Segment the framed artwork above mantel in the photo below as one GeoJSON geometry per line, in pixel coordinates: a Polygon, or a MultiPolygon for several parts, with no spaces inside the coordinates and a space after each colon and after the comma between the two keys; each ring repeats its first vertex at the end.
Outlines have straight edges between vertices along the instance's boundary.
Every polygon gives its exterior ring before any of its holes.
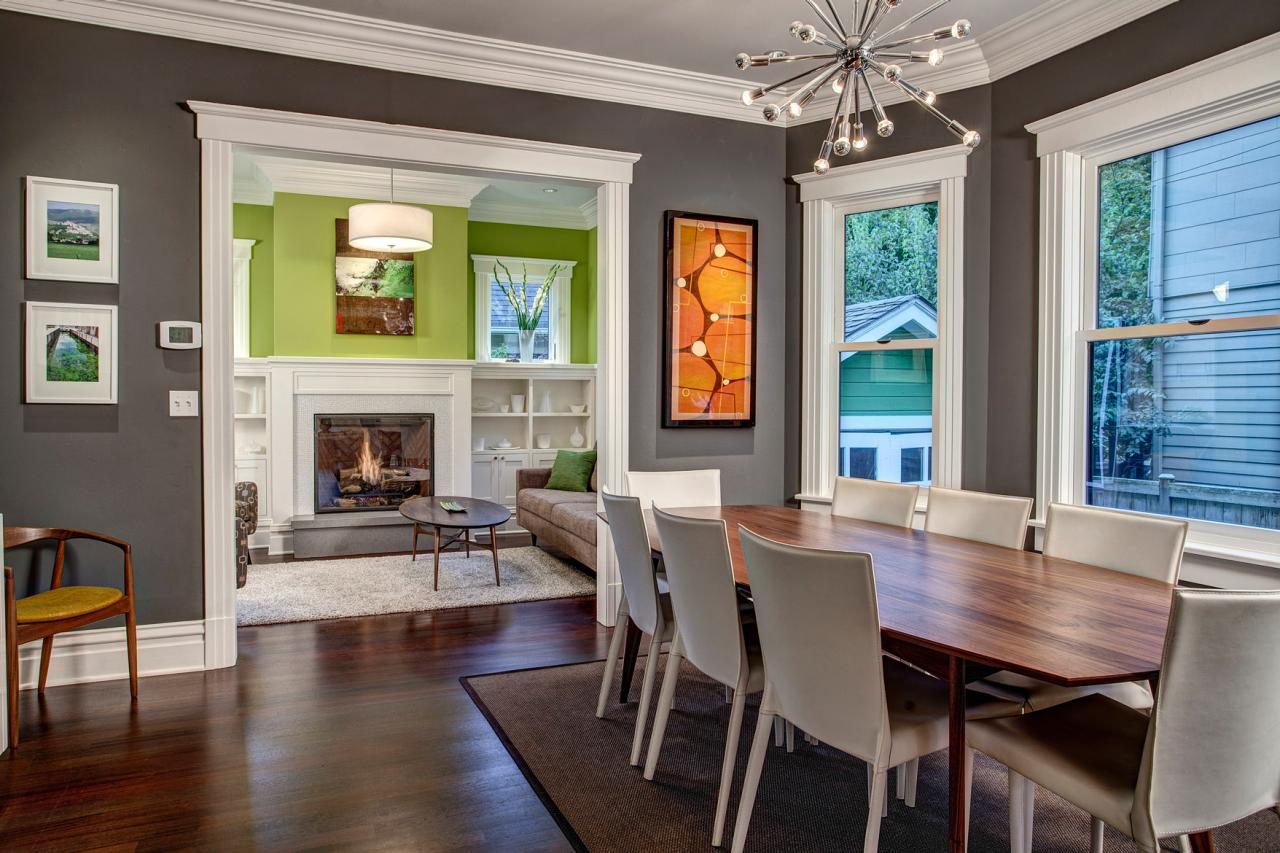
{"type": "Polygon", "coordinates": [[[663,427],[754,427],[755,403],[757,220],[668,210],[664,216],[664,314],[662,394],[663,427]]]}

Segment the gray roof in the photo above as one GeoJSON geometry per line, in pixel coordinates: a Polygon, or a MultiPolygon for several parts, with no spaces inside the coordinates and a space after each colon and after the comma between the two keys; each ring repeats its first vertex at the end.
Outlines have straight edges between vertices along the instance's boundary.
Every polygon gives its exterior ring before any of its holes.
{"type": "Polygon", "coordinates": [[[936,310],[928,301],[917,295],[905,295],[867,302],[846,305],[845,314],[844,340],[851,340],[864,330],[873,326],[886,317],[913,304],[917,308],[931,319],[936,321],[936,310]]]}

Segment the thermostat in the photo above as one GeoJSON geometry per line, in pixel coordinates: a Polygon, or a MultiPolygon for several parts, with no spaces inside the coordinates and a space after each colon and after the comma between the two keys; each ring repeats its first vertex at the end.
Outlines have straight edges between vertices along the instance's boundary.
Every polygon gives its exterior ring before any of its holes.
{"type": "Polygon", "coordinates": [[[159,324],[158,333],[159,347],[169,349],[199,349],[202,345],[202,331],[200,322],[186,321],[164,321],[159,324]]]}

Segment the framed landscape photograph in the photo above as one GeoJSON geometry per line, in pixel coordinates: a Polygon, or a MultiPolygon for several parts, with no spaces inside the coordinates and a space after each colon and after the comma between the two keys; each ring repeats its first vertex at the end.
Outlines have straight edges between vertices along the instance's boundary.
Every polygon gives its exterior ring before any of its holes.
{"type": "Polygon", "coordinates": [[[26,278],[118,284],[118,185],[29,176],[26,180],[26,278]]]}
{"type": "Polygon", "coordinates": [[[116,404],[118,383],[117,306],[38,302],[27,302],[25,317],[25,403],[116,404]]]}
{"type": "Polygon", "coordinates": [[[664,217],[664,320],[662,393],[664,427],[752,427],[755,420],[754,365],[756,349],[755,309],[756,295],[757,220],[667,210],[664,217]]]}
{"type": "Polygon", "coordinates": [[[335,332],[341,334],[414,335],[415,286],[414,277],[415,266],[414,255],[410,253],[384,253],[361,250],[351,246],[348,239],[348,219],[337,219],[335,226],[335,332]]]}

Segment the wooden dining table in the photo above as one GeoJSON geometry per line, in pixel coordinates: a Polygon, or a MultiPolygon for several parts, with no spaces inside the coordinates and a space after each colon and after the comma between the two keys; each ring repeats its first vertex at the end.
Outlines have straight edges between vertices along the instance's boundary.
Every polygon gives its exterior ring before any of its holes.
{"type": "MultiPolygon", "coordinates": [[[[966,684],[1001,669],[1069,687],[1158,679],[1174,586],[1168,583],[1026,551],[911,529],[777,506],[756,505],[671,508],[667,512],[690,517],[725,521],[735,580],[744,591],[751,587],[739,540],[739,525],[767,538],[794,545],[824,549],[865,552],[872,556],[884,650],[926,670],[949,685],[949,851],[960,853],[965,850],[968,815],[964,781],[966,684]]],[[[662,546],[650,510],[644,512],[653,554],[661,556],[662,546]]],[[[1207,833],[1192,842],[1202,850],[1212,843],[1207,833]]]]}

